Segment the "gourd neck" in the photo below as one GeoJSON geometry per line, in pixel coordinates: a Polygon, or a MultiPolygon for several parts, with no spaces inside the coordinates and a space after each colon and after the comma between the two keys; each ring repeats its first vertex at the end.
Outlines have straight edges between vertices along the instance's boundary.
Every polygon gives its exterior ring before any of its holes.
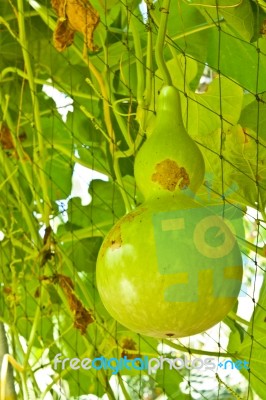
{"type": "Polygon", "coordinates": [[[164,86],[161,91],[158,98],[157,109],[157,119],[159,123],[160,123],[168,119],[173,125],[178,126],[183,128],[179,133],[186,133],[184,127],[182,116],[181,102],[180,97],[179,91],[175,87],[171,86],[164,86]]]}

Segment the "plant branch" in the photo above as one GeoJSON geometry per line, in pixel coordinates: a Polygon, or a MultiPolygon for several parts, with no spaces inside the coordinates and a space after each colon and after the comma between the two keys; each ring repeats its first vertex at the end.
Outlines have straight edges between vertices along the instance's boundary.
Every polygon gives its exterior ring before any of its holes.
{"type": "Polygon", "coordinates": [[[243,246],[259,255],[262,257],[266,258],[266,245],[260,247],[250,242],[240,238],[237,238],[243,242],[243,246]]]}
{"type": "Polygon", "coordinates": [[[13,170],[9,160],[4,155],[2,150],[0,148],[0,164],[4,167],[5,171],[13,190],[15,194],[24,219],[35,243],[35,245],[38,245],[40,238],[37,232],[37,225],[36,227],[33,215],[28,206],[28,203],[24,195],[23,191],[21,191],[19,184],[16,178],[12,173],[13,170]]]}
{"type": "Polygon", "coordinates": [[[137,77],[137,101],[140,106],[144,105],[143,104],[144,86],[145,85],[144,80],[144,73],[143,54],[140,39],[138,30],[136,24],[134,15],[131,15],[130,21],[129,23],[129,27],[131,27],[132,33],[133,34],[134,48],[136,61],[137,77]]]}
{"type": "Polygon", "coordinates": [[[27,344],[27,349],[24,358],[23,364],[24,370],[24,374],[26,374],[29,366],[29,359],[34,342],[36,337],[36,333],[38,329],[38,325],[40,320],[41,314],[41,308],[44,302],[43,303],[43,299],[44,289],[42,283],[40,283],[40,293],[38,302],[33,321],[32,325],[31,330],[27,344]]]}
{"type": "MultiPolygon", "coordinates": [[[[77,97],[91,100],[98,101],[100,97],[92,96],[91,94],[87,94],[73,89],[62,86],[61,86],[54,81],[55,80],[50,81],[38,78],[34,76],[33,79],[35,84],[44,85],[52,87],[56,89],[62,93],[66,94],[72,97],[77,97]]],[[[4,81],[4,77],[10,73],[17,75],[23,78],[24,79],[29,80],[29,77],[26,72],[23,71],[15,67],[7,67],[0,72],[0,77],[2,84],[4,81]]]]}
{"type": "Polygon", "coordinates": [[[182,352],[185,352],[190,354],[207,355],[215,357],[223,357],[228,358],[235,357],[235,355],[234,354],[218,352],[209,351],[205,350],[201,350],[192,348],[188,348],[182,345],[179,345],[175,343],[170,341],[171,340],[164,339],[163,342],[164,343],[168,345],[168,346],[178,350],[182,352]]]}
{"type": "Polygon", "coordinates": [[[117,153],[114,153],[113,158],[113,165],[117,181],[118,186],[120,190],[123,200],[125,205],[126,213],[130,212],[132,208],[129,200],[128,197],[126,190],[124,189],[124,185],[119,165],[119,158],[117,155],[117,153]]]}
{"type": "MultiPolygon", "coordinates": [[[[153,69],[153,39],[152,35],[153,35],[151,27],[149,25],[148,29],[147,38],[147,45],[146,66],[146,79],[145,100],[145,108],[149,109],[151,102],[152,95],[153,91],[152,86],[154,76],[153,69]]],[[[150,17],[150,10],[149,12],[149,19],[150,17]]],[[[149,21],[149,24],[151,24],[151,21],[149,21]]]]}
{"type": "Polygon", "coordinates": [[[46,226],[49,226],[49,221],[51,206],[49,197],[48,193],[47,180],[45,174],[45,166],[46,152],[40,117],[39,103],[38,101],[35,82],[34,81],[34,76],[30,58],[30,52],[28,47],[28,43],[26,35],[24,15],[24,7],[23,0],[17,0],[18,10],[19,37],[21,48],[23,55],[25,66],[28,76],[29,80],[29,84],[33,108],[33,113],[36,130],[37,134],[38,142],[38,151],[35,147],[34,158],[37,166],[39,164],[38,173],[43,194],[43,220],[46,226]]]}
{"type": "Polygon", "coordinates": [[[162,75],[164,82],[165,85],[169,85],[169,87],[172,83],[171,77],[164,59],[164,47],[166,35],[167,24],[170,5],[170,0],[164,0],[161,9],[161,16],[158,33],[155,50],[155,56],[158,68],[162,75]]]}
{"type": "Polygon", "coordinates": [[[125,386],[124,381],[121,375],[120,374],[119,372],[118,376],[119,384],[120,386],[125,399],[126,400],[131,400],[131,398],[125,386]]]}
{"type": "Polygon", "coordinates": [[[3,322],[0,321],[0,399],[4,400],[5,399],[15,400],[17,398],[15,390],[13,372],[11,365],[8,362],[10,358],[7,339],[5,330],[3,322]]]}
{"type": "MultiPolygon", "coordinates": [[[[32,167],[32,162],[28,155],[24,150],[19,139],[19,133],[18,131],[19,127],[19,122],[17,125],[17,130],[12,118],[8,111],[9,95],[6,95],[6,108],[4,103],[4,99],[2,97],[1,105],[2,109],[7,108],[3,112],[4,116],[3,120],[6,121],[10,134],[12,138],[12,142],[14,143],[14,150],[19,158],[21,167],[24,172],[24,176],[28,186],[30,189],[33,197],[36,197],[36,189],[32,181],[32,175],[30,171],[29,162],[32,167]]],[[[41,214],[43,208],[41,207],[39,198],[36,198],[36,202],[38,209],[41,214]]],[[[21,112],[21,107],[19,107],[19,116],[21,112]]]]}

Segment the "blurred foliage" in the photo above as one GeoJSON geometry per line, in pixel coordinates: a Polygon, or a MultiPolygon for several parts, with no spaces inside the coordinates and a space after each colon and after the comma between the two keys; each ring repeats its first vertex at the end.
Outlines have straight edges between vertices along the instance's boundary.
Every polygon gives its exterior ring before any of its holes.
{"type": "MultiPolygon", "coordinates": [[[[56,12],[49,0],[0,1],[0,229],[2,237],[0,244],[0,318],[9,328],[11,353],[24,370],[24,374],[16,374],[19,399],[73,399],[85,394],[94,394],[100,398],[105,392],[110,400],[116,398],[108,370],[88,371],[66,369],[59,374],[54,368],[53,361],[56,354],[61,353],[66,357],[114,357],[132,353],[157,357],[159,341],[133,334],[111,319],[102,304],[95,285],[95,264],[102,239],[118,218],[141,202],[142,198],[135,185],[133,167],[135,153],[152,128],[158,90],[163,82],[153,55],[162,11],[159,1],[146,1],[149,13],[141,13],[138,0],[90,1],[99,14],[100,21],[94,32],[95,52],[88,50],[82,32],[77,32],[72,45],[62,52],[58,52],[53,45],[53,34],[57,20],[56,12]],[[83,205],[80,198],[71,196],[73,173],[76,163],[106,175],[109,181],[93,180],[89,187],[90,205],[83,205]],[[46,95],[43,90],[44,85],[57,89],[71,100],[73,108],[64,120],[56,99],[46,95]],[[47,367],[53,380],[42,391],[36,378],[40,369],[47,367]],[[62,200],[67,208],[62,211],[62,200]]],[[[171,2],[164,55],[173,83],[181,92],[184,124],[203,152],[206,163],[206,180],[198,195],[221,201],[221,194],[228,193],[227,200],[244,208],[248,206],[261,212],[263,219],[266,202],[265,136],[266,50],[265,28],[266,14],[265,2],[223,0],[218,9],[214,0],[189,1],[171,2]],[[211,82],[201,82],[207,64],[211,82]]],[[[171,399],[217,398],[239,398],[252,399],[252,389],[263,398],[266,384],[264,371],[265,347],[266,294],[264,281],[250,321],[226,321],[230,329],[228,355],[235,359],[248,359],[250,371],[242,371],[251,384],[250,392],[245,383],[242,391],[227,378],[214,378],[216,384],[209,390],[202,388],[204,377],[191,372],[186,376],[168,368],[150,374],[124,371],[118,376],[119,387],[126,399],[154,399],[163,394],[171,399]]],[[[83,0],[77,0],[75,7],[84,6],[83,0]]],[[[261,225],[260,235],[264,236],[265,225],[261,225]]]]}

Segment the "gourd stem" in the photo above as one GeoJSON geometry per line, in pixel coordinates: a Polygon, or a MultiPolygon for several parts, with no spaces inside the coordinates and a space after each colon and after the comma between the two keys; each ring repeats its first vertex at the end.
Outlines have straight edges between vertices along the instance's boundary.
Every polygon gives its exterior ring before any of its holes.
{"type": "Polygon", "coordinates": [[[133,35],[134,47],[135,51],[136,59],[137,77],[138,75],[137,84],[137,100],[139,105],[143,105],[143,95],[145,82],[144,76],[143,59],[143,55],[140,38],[139,32],[138,30],[133,16],[132,16],[129,23],[130,23],[131,29],[133,35]]]}
{"type": "Polygon", "coordinates": [[[155,56],[158,68],[162,75],[165,84],[171,86],[172,82],[170,74],[167,68],[163,53],[166,33],[167,24],[170,5],[170,0],[164,0],[161,9],[161,18],[158,33],[156,44],[155,52],[155,56]]]}
{"type": "MultiPolygon", "coordinates": [[[[148,22],[147,45],[146,66],[146,80],[145,101],[145,106],[147,110],[150,106],[152,98],[152,87],[154,75],[153,72],[153,34],[151,26],[152,21],[151,16],[151,5],[146,1],[147,5],[148,17],[148,22]]],[[[146,126],[143,127],[143,128],[145,132],[146,126]]]]}

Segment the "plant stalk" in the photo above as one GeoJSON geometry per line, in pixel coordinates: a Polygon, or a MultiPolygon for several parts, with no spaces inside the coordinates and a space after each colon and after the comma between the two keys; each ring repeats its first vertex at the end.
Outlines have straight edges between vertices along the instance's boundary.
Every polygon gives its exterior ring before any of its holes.
{"type": "Polygon", "coordinates": [[[5,330],[3,322],[0,322],[0,373],[1,371],[0,378],[0,400],[4,400],[7,399],[11,400],[15,400],[17,397],[14,384],[13,369],[9,362],[8,367],[6,372],[3,377],[2,375],[4,364],[4,356],[8,354],[9,352],[7,339],[5,330]]]}
{"type": "Polygon", "coordinates": [[[51,206],[48,192],[47,181],[45,174],[45,168],[46,151],[40,116],[39,104],[37,96],[36,87],[34,80],[34,75],[31,63],[30,55],[30,51],[28,47],[28,43],[26,35],[25,23],[24,18],[24,7],[23,0],[17,0],[18,11],[18,15],[19,37],[21,48],[23,55],[25,66],[27,73],[33,108],[33,113],[35,125],[38,141],[38,149],[39,150],[35,149],[35,162],[39,167],[37,177],[39,174],[40,183],[43,193],[43,221],[47,227],[49,226],[49,222],[51,206]]]}
{"type": "Polygon", "coordinates": [[[172,82],[171,77],[164,59],[164,49],[166,34],[167,27],[168,17],[170,6],[170,1],[172,0],[164,0],[161,9],[161,17],[156,44],[155,51],[155,56],[158,68],[162,75],[163,79],[165,85],[171,86],[172,82]]]}

